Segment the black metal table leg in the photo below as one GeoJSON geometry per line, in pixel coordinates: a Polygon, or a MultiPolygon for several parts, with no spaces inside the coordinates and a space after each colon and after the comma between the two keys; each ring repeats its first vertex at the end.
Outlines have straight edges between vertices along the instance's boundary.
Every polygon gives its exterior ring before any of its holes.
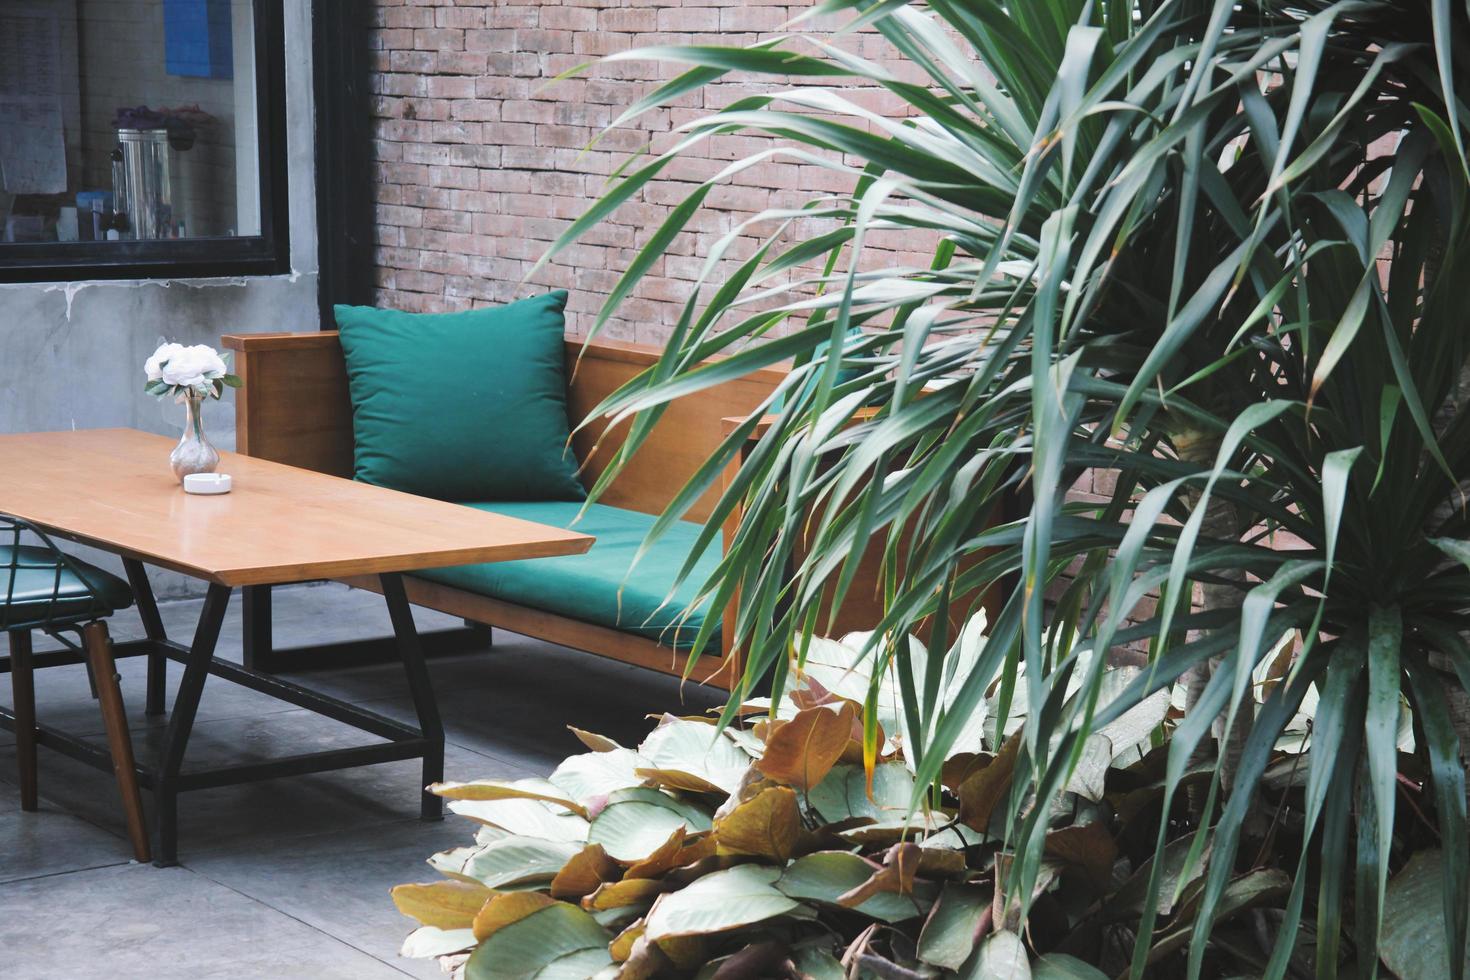
{"type": "Polygon", "coordinates": [[[156,646],[148,652],[145,714],[149,716],[159,716],[165,713],[167,659],[161,644],[168,639],[146,571],[142,563],[135,559],[124,559],[125,569],[147,638],[156,646]]]}
{"type": "Polygon", "coordinates": [[[401,575],[385,572],[380,578],[398,646],[405,669],[422,736],[429,745],[424,751],[422,775],[421,819],[426,821],[441,820],[443,815],[442,800],[426,790],[428,785],[441,781],[443,777],[445,736],[418,635],[414,624],[410,605],[406,596],[401,575]]]}
{"type": "Polygon", "coordinates": [[[212,584],[209,588],[178,690],[155,775],[156,841],[154,865],[165,868],[177,863],[177,797],[179,790],[179,778],[193,724],[232,591],[230,587],[212,584]]]}
{"type": "Polygon", "coordinates": [[[272,586],[244,586],[241,591],[242,615],[243,664],[246,669],[261,672],[272,672],[273,635],[272,626],[272,586]]]}
{"type": "MultiPolygon", "coordinates": [[[[300,686],[281,678],[214,656],[233,588],[210,584],[191,647],[168,639],[143,565],[134,559],[125,560],[147,637],[111,646],[112,657],[149,656],[148,693],[150,712],[163,710],[166,662],[173,660],[184,666],[159,757],[154,764],[136,766],[138,785],[154,793],[154,863],[161,867],[178,863],[178,795],[190,791],[418,758],[422,760],[422,786],[443,780],[445,736],[426,665],[424,640],[417,632],[401,574],[383,574],[381,580],[394,631],[391,641],[403,663],[418,719],[418,728],[300,686]],[[305,752],[267,760],[184,771],[184,763],[206,680],[210,674],[349,726],[382,740],[376,744],[305,752]]],[[[116,769],[111,753],[88,739],[30,720],[22,704],[14,711],[0,705],[0,730],[35,731],[35,743],[107,773],[116,769]]],[[[29,669],[85,662],[76,651],[65,650],[27,656],[28,649],[12,650],[10,656],[0,657],[0,673],[18,666],[20,675],[29,676],[29,669]]],[[[442,800],[421,791],[421,819],[442,820],[442,800]]],[[[341,644],[344,653],[351,653],[350,644],[341,644]]]]}
{"type": "MultiPolygon", "coordinates": [[[[392,636],[333,641],[279,649],[275,646],[273,628],[273,585],[251,585],[240,588],[242,617],[243,667],[257,674],[297,673],[315,670],[332,670],[371,663],[399,662],[402,658],[396,638],[392,636]]],[[[464,628],[439,630],[418,634],[419,649],[426,658],[441,654],[465,653],[490,646],[490,626],[471,625],[467,620],[464,628]]]]}

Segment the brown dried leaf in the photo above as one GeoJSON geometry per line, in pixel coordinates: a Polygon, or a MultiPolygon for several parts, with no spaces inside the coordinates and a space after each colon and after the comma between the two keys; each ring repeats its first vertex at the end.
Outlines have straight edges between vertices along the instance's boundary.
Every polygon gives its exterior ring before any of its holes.
{"type": "Polygon", "coordinates": [[[594,752],[606,752],[615,750],[621,747],[618,743],[602,735],[582,730],[572,726],[568,726],[568,730],[572,732],[588,749],[594,752]]]}
{"type": "MultiPolygon", "coordinates": [[[[861,766],[866,765],[865,756],[860,735],[859,737],[848,741],[837,761],[842,764],[861,766]]],[[[880,726],[878,732],[878,745],[883,744],[883,734],[880,726]]]]}
{"type": "Polygon", "coordinates": [[[667,958],[681,971],[692,972],[705,964],[709,959],[707,942],[703,936],[667,937],[657,941],[657,945],[667,958]]]}
{"type": "Polygon", "coordinates": [[[604,882],[617,880],[622,872],[617,862],[607,855],[601,844],[594,843],[588,845],[570,859],[554,877],[549,888],[551,896],[558,899],[579,899],[593,892],[604,882]]]}
{"type": "Polygon", "coordinates": [[[941,774],[941,784],[953,791],[957,791],[964,781],[990,764],[994,756],[986,752],[972,753],[965,752],[952,756],[943,763],[941,774]]]}
{"type": "Polygon", "coordinates": [[[679,844],[675,846],[667,842],[648,857],[629,866],[623,878],[656,878],[687,867],[714,855],[717,850],[715,839],[711,834],[703,833],[691,839],[685,837],[683,828],[678,828],[671,837],[678,836],[679,844]]]}
{"type": "Polygon", "coordinates": [[[558,805],[585,817],[587,813],[585,807],[548,783],[537,781],[543,788],[528,785],[518,786],[512,783],[493,781],[474,782],[444,782],[431,784],[427,790],[444,799],[471,801],[494,801],[516,799],[534,800],[558,805]]]}
{"type": "Polygon", "coordinates": [[[801,835],[802,826],[799,806],[795,792],[787,786],[774,786],[764,790],[752,799],[738,806],[727,816],[715,822],[714,836],[721,852],[761,856],[784,862],[793,855],[801,835]]]}
{"type": "Polygon", "coordinates": [[[968,868],[965,852],[945,847],[922,847],[919,862],[919,874],[930,877],[952,877],[962,875],[968,868]]]}
{"type": "Polygon", "coordinates": [[[916,843],[907,842],[894,845],[885,855],[883,866],[874,872],[866,882],[840,895],[837,903],[847,907],[856,907],[879,893],[912,894],[915,877],[919,869],[923,849],[916,843]]]}
{"type": "Polygon", "coordinates": [[[461,929],[470,927],[478,913],[497,893],[481,884],[455,880],[447,880],[430,883],[398,885],[391,890],[393,900],[399,911],[425,925],[445,929],[461,929]]]}
{"type": "Polygon", "coordinates": [[[807,676],[802,679],[804,685],[792,691],[789,696],[791,701],[800,709],[826,705],[834,705],[850,699],[845,699],[840,696],[829,691],[814,678],[807,676]]]}
{"type": "Polygon", "coordinates": [[[624,929],[609,945],[609,951],[614,961],[620,963],[626,961],[631,955],[634,944],[644,933],[646,926],[645,919],[639,918],[624,929]]]}
{"type": "Polygon", "coordinates": [[[623,876],[630,878],[648,878],[660,876],[675,866],[674,862],[683,847],[687,831],[683,825],[675,828],[667,840],[645,858],[631,865],[623,876]]]}
{"type": "Polygon", "coordinates": [[[549,906],[558,904],[555,900],[538,891],[500,893],[486,903],[473,920],[473,928],[476,940],[482,942],[499,930],[549,906]]]}
{"type": "MultiPolygon", "coordinates": [[[[682,865],[669,872],[668,879],[682,885],[688,884],[708,874],[748,862],[744,856],[727,854],[723,855],[716,853],[717,849],[715,840],[711,835],[699,843],[708,845],[708,852],[703,853],[690,863],[682,865]]],[[[694,851],[696,847],[692,847],[687,850],[694,851]]]]}
{"type": "Polygon", "coordinates": [[[1105,825],[1098,823],[1065,827],[1048,833],[1045,840],[1045,854],[1065,864],[1077,867],[1085,873],[1091,885],[1100,892],[1107,891],[1111,883],[1112,871],[1118,852],[1116,843],[1105,825]]]}
{"type": "Polygon", "coordinates": [[[666,788],[682,791],[700,793],[725,794],[724,789],[695,774],[671,769],[637,768],[635,774],[651,783],[666,788]]]}
{"type": "MultiPolygon", "coordinates": [[[[858,958],[859,975],[878,977],[884,980],[926,980],[927,974],[918,972],[875,953],[864,953],[858,958]]],[[[987,978],[993,974],[986,973],[987,978]]]]}
{"type": "Polygon", "coordinates": [[[760,980],[781,975],[780,967],[789,957],[789,947],[783,942],[770,940],[748,945],[726,958],[715,972],[710,980],[760,980]]]}
{"type": "MultiPolygon", "coordinates": [[[[654,977],[690,973],[708,960],[708,949],[701,936],[673,937],[651,943],[642,932],[641,919],[639,933],[631,939],[628,953],[618,974],[619,980],[647,980],[654,977]]],[[[615,946],[622,940],[621,936],[613,942],[615,946]]]]}
{"type": "Polygon", "coordinates": [[[841,965],[850,972],[856,972],[851,968],[858,963],[864,954],[881,924],[876,921],[863,930],[849,945],[844,951],[840,961],[841,965]]]}
{"type": "Polygon", "coordinates": [[[779,784],[768,779],[753,765],[746,770],[735,792],[728,797],[715,812],[713,819],[717,822],[727,816],[742,804],[754,798],[766,789],[779,784]]]}
{"type": "Polygon", "coordinates": [[[989,764],[975,772],[963,781],[957,791],[960,803],[959,821],[981,833],[987,833],[993,810],[1010,790],[1016,760],[1020,746],[1020,733],[1016,732],[1006,741],[999,752],[989,764]]]}
{"type": "Polygon", "coordinates": [[[842,834],[843,847],[848,848],[855,844],[867,851],[894,846],[912,837],[919,826],[899,823],[882,823],[874,822],[853,829],[842,834]]]}
{"type": "Polygon", "coordinates": [[[839,708],[817,707],[804,710],[788,721],[771,726],[765,753],[754,765],[768,777],[803,790],[808,790],[820,783],[840,758],[851,740],[858,713],[853,702],[843,702],[839,708]]]}
{"type": "Polygon", "coordinates": [[[582,899],[582,907],[590,911],[596,911],[626,907],[650,901],[666,889],[667,885],[662,880],[650,878],[640,878],[604,883],[591,894],[582,899]]]}
{"type": "Polygon", "coordinates": [[[657,945],[649,941],[646,935],[640,934],[632,941],[630,951],[617,975],[618,980],[650,980],[673,969],[673,964],[657,945]]]}

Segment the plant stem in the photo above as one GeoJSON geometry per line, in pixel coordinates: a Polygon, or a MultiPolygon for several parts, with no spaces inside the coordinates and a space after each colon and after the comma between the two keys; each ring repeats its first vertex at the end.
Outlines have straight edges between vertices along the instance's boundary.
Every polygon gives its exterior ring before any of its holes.
{"type": "MultiPolygon", "coordinates": [[[[1225,716],[1216,719],[1213,728],[1217,745],[1217,755],[1222,787],[1227,794],[1231,790],[1253,719],[1253,710],[1239,712],[1232,728],[1225,732],[1225,716]]],[[[1231,570],[1218,572],[1215,579],[1200,583],[1197,612],[1239,608],[1243,572],[1231,570]]],[[[1240,537],[1239,516],[1235,504],[1213,493],[1206,503],[1200,533],[1205,540],[1236,541],[1240,537]]],[[[1180,460],[1204,469],[1213,464],[1221,445],[1219,434],[1184,428],[1172,433],[1171,438],[1180,460]]],[[[1186,712],[1192,711],[1223,658],[1213,657],[1192,667],[1185,675],[1186,712]]],[[[1191,484],[1186,493],[1191,510],[1201,505],[1202,487],[1191,484]]],[[[1191,810],[1198,819],[1205,816],[1197,811],[1203,803],[1192,793],[1190,797],[1191,810]]],[[[1202,744],[1191,763],[1203,763],[1207,751],[1202,744]]],[[[1192,631],[1191,640],[1202,638],[1208,631],[1192,631]]]]}

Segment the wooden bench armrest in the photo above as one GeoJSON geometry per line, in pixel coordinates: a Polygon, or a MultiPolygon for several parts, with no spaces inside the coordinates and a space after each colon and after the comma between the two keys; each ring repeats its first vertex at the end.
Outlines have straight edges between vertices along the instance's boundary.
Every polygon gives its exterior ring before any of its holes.
{"type": "MultiPolygon", "coordinates": [[[[765,414],[759,420],[749,436],[750,440],[757,440],[763,437],[778,418],[776,414],[765,414]]],[[[725,417],[721,421],[723,435],[727,436],[731,434],[750,419],[749,415],[725,417]]],[[[875,407],[864,407],[855,411],[851,417],[850,424],[869,420],[875,417],[881,409],[875,407]]]]}
{"type": "Polygon", "coordinates": [[[353,435],[345,366],[337,331],[311,331],[224,335],[222,344],[236,353],[233,369],[243,382],[235,397],[237,449],[244,454],[349,478],[353,472],[353,435]]]}
{"type": "Polygon", "coordinates": [[[280,332],[249,334],[226,334],[220,339],[224,347],[236,351],[249,353],[265,351],[300,350],[328,348],[338,344],[338,331],[311,331],[307,332],[280,332]]]}

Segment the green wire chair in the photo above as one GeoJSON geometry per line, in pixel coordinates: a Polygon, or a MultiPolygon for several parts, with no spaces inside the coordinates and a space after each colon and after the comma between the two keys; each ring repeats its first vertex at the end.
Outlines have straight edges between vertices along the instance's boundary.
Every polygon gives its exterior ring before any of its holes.
{"type": "Polygon", "coordinates": [[[141,863],[151,859],[132,747],[106,617],[133,604],[132,590],[123,579],[64,554],[41,529],[17,517],[0,513],[0,629],[8,634],[22,810],[38,809],[37,743],[32,635],[37,630],[56,638],[71,650],[84,655],[101,711],[135,855],[141,863]]]}

